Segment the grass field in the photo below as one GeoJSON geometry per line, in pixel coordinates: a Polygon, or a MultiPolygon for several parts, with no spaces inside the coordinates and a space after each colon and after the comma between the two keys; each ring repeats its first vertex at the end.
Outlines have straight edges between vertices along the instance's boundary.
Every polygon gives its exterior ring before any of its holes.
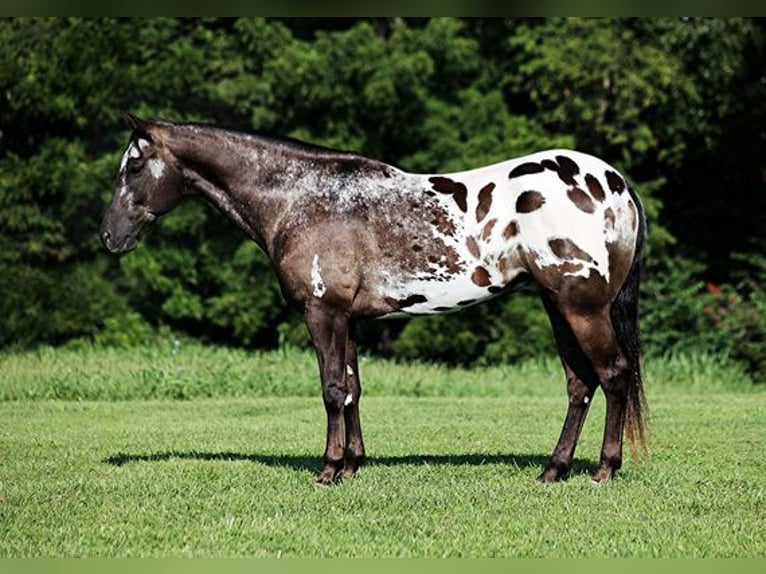
{"type": "Polygon", "coordinates": [[[325,423],[313,357],[303,353],[248,354],[218,349],[154,349],[123,351],[53,351],[0,356],[0,557],[59,556],[305,556],[762,557],[766,555],[766,463],[763,456],[766,394],[715,357],[689,357],[647,364],[647,389],[652,415],[649,462],[627,461],[617,479],[597,487],[588,480],[599,455],[604,402],[599,393],[584,430],[572,476],[561,484],[541,485],[535,480],[558,436],[567,402],[558,365],[552,360],[514,367],[461,370],[364,360],[362,417],[370,462],[355,479],[331,488],[315,486],[311,478],[321,465],[325,423]]]}

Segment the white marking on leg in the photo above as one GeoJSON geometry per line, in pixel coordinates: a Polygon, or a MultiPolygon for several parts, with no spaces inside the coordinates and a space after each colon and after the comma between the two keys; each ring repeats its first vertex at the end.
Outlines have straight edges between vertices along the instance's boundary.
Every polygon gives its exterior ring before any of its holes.
{"type": "Polygon", "coordinates": [[[321,276],[321,268],[319,264],[319,259],[316,253],[313,258],[311,272],[311,278],[313,289],[313,296],[320,298],[326,293],[326,287],[321,276]]]}
{"type": "Polygon", "coordinates": [[[351,393],[348,393],[346,397],[344,402],[344,406],[348,406],[349,405],[353,402],[353,398],[351,393]]]}
{"type": "Polygon", "coordinates": [[[586,396],[585,398],[584,396],[584,404],[586,404],[586,405],[590,402],[590,398],[586,396]]]}
{"type": "Polygon", "coordinates": [[[349,376],[353,376],[354,375],[354,371],[352,367],[351,366],[347,364],[346,371],[349,376]]]}

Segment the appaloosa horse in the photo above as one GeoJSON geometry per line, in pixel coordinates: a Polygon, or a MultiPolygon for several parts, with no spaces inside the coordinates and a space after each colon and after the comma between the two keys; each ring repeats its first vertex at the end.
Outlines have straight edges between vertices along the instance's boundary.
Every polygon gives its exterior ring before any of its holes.
{"type": "Polygon", "coordinates": [[[468,171],[439,175],[412,174],[366,157],[291,141],[194,124],[127,118],[133,133],[121,162],[118,185],[100,231],[104,246],[113,253],[130,252],[151,223],[190,196],[202,197],[228,217],[268,254],[286,299],[303,312],[317,353],[327,418],[327,435],[323,468],[316,480],[326,484],[354,474],[365,457],[359,414],[361,388],[352,326],[358,319],[421,315],[453,311],[508,291],[523,278],[536,282],[551,323],[566,376],[569,404],[560,439],[540,480],[548,483],[564,476],[570,469],[578,438],[594,393],[600,385],[606,396],[606,420],[599,467],[592,478],[597,482],[610,478],[621,465],[624,427],[631,442],[643,446],[645,406],[639,364],[637,309],[640,259],[645,235],[645,220],[638,197],[614,168],[594,157],[571,150],[549,150],[468,171]]]}

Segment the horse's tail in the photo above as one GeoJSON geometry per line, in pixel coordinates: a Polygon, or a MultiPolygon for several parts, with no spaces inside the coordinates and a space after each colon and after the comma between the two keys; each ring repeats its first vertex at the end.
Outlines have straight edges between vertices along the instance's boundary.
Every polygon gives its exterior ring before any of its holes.
{"type": "Polygon", "coordinates": [[[639,226],[635,252],[630,272],[611,307],[610,314],[613,327],[620,346],[627,360],[629,372],[627,391],[626,429],[632,455],[635,457],[639,448],[642,453],[646,453],[646,433],[648,408],[643,387],[641,371],[641,345],[639,336],[638,311],[639,290],[641,273],[641,263],[646,235],[646,223],[643,208],[636,194],[629,188],[630,194],[636,205],[638,212],[639,226]]]}

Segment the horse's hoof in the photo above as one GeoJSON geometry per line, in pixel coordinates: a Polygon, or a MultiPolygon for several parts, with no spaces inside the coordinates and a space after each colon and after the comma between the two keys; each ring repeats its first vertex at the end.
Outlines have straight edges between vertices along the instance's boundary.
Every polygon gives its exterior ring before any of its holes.
{"type": "Polygon", "coordinates": [[[340,481],[341,475],[336,469],[332,468],[326,468],[315,477],[315,482],[320,485],[327,486],[336,484],[340,481]]]}
{"type": "Polygon", "coordinates": [[[554,469],[549,468],[542,473],[538,476],[537,480],[542,483],[550,483],[555,482],[558,478],[558,472],[554,469]]]}
{"type": "Polygon", "coordinates": [[[364,461],[364,455],[360,456],[352,456],[345,459],[343,468],[340,475],[342,479],[353,478],[364,461]]]}
{"type": "Polygon", "coordinates": [[[569,469],[565,466],[550,464],[538,477],[538,481],[545,483],[552,483],[563,479],[567,476],[569,469]]]}
{"type": "Polygon", "coordinates": [[[594,473],[591,479],[593,484],[599,485],[609,480],[613,477],[614,473],[613,469],[610,467],[601,467],[594,473]]]}
{"type": "Polygon", "coordinates": [[[358,467],[355,466],[351,467],[344,467],[339,476],[341,480],[351,479],[355,477],[358,471],[358,467]]]}

